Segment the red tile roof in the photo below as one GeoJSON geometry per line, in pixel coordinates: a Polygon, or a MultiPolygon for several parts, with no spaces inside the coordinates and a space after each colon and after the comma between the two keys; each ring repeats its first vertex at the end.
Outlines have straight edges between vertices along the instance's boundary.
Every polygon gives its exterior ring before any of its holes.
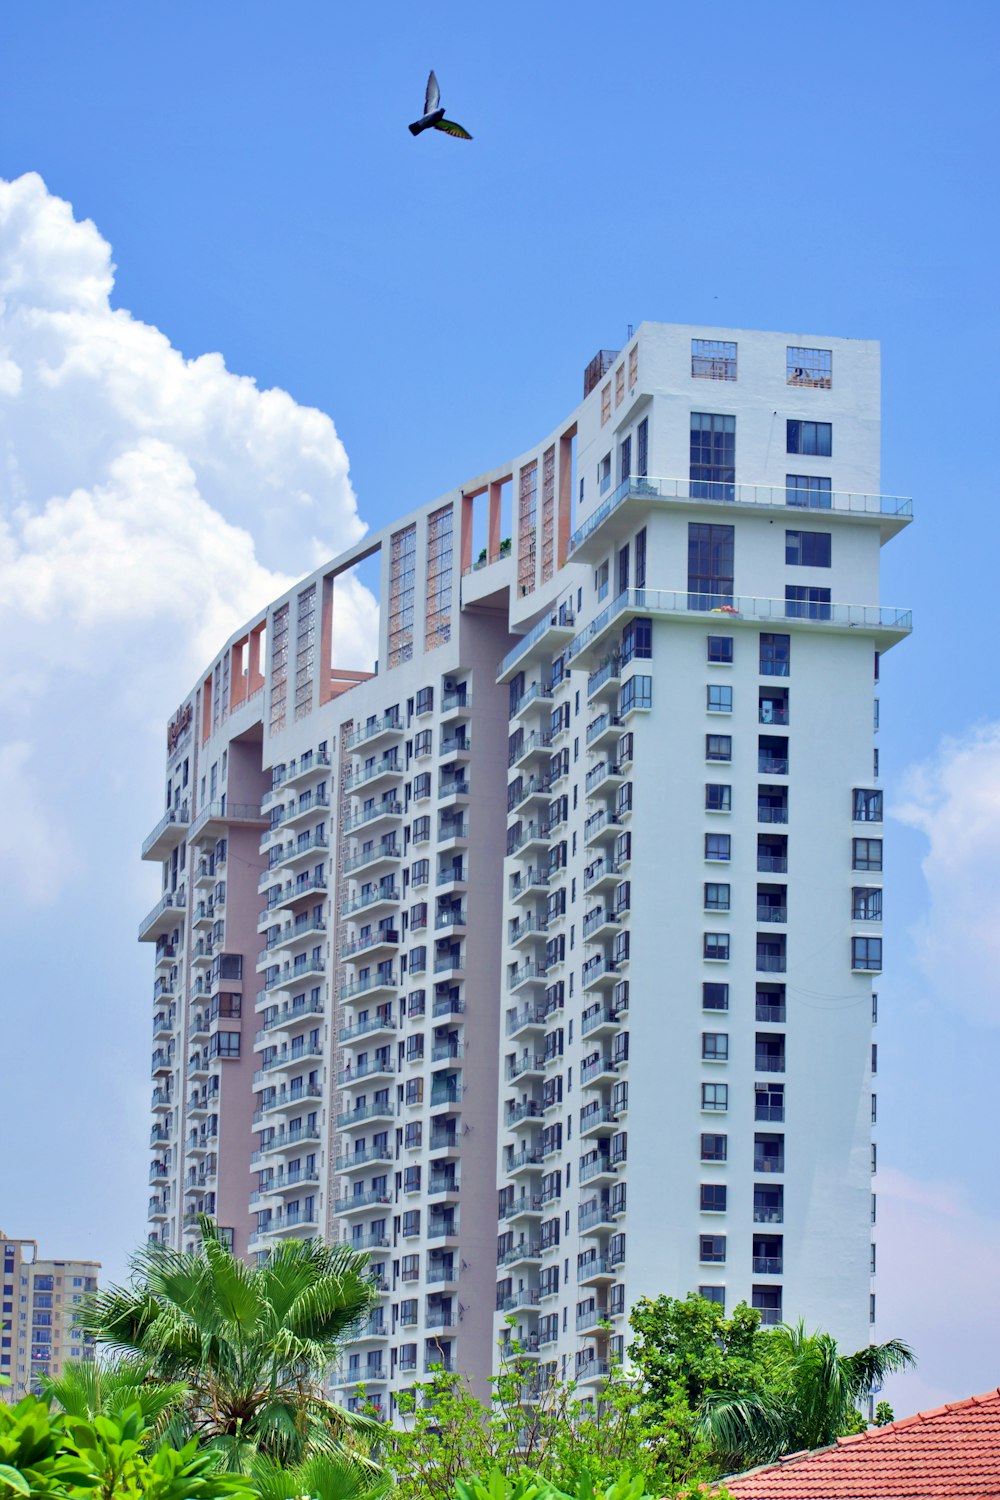
{"type": "Polygon", "coordinates": [[[918,1414],[854,1436],[842,1438],[828,1448],[788,1456],[780,1461],[722,1482],[734,1500],[1000,1500],[1000,1388],[981,1395],[918,1414]]]}

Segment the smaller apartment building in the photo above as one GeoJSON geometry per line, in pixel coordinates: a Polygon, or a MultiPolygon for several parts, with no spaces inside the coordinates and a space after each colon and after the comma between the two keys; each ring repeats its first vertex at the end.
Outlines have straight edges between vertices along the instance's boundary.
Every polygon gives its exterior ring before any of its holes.
{"type": "Polygon", "coordinates": [[[39,1259],[35,1240],[10,1238],[0,1230],[0,1375],[10,1381],[10,1386],[0,1386],[0,1398],[12,1403],[36,1388],[41,1376],[61,1377],[67,1360],[93,1359],[93,1342],[83,1334],[77,1323],[77,1309],[84,1295],[97,1289],[100,1263],[92,1261],[39,1259]]]}

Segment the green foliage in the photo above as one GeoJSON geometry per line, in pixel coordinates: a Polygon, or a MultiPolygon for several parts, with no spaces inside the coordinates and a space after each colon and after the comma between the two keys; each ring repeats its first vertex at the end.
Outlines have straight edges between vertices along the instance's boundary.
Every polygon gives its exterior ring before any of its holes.
{"type": "Polygon", "coordinates": [[[326,1453],[317,1453],[299,1465],[284,1468],[262,1457],[254,1461],[251,1471],[253,1488],[259,1500],[301,1500],[305,1496],[315,1500],[379,1500],[391,1490],[391,1478],[386,1473],[374,1474],[347,1457],[326,1453]]]}
{"type": "Polygon", "coordinates": [[[893,1408],[889,1402],[885,1401],[880,1401],[875,1408],[875,1427],[881,1427],[890,1424],[895,1420],[893,1408]]]}
{"type": "Polygon", "coordinates": [[[709,1392],[701,1407],[701,1433],[727,1461],[729,1468],[743,1468],[772,1461],[786,1453],[826,1446],[839,1437],[866,1428],[857,1406],[872,1388],[882,1383],[886,1375],[916,1363],[910,1348],[900,1340],[869,1346],[851,1355],[841,1353],[831,1335],[820,1332],[808,1334],[802,1321],[795,1327],[780,1325],[768,1333],[767,1384],[756,1390],[709,1392]]]}
{"type": "Polygon", "coordinates": [[[628,1350],[629,1361],[643,1381],[648,1400],[653,1404],[670,1401],[680,1394],[692,1409],[696,1409],[710,1392],[759,1390],[767,1384],[770,1350],[769,1335],[761,1331],[760,1314],[741,1302],[728,1319],[720,1305],[693,1293],[682,1299],[664,1296],[640,1299],[630,1315],[630,1325],[635,1337],[628,1350]]]}
{"type": "Polygon", "coordinates": [[[160,1245],[145,1246],[133,1259],[130,1286],[101,1289],[83,1302],[79,1321],[106,1349],[148,1368],[147,1380],[185,1388],[179,1422],[171,1426],[171,1439],[183,1442],[193,1436],[221,1454],[227,1469],[245,1471],[258,1453],[288,1466],[301,1462],[313,1452],[357,1452],[359,1464],[380,1432],[376,1423],[356,1418],[324,1399],[321,1377],[377,1301],[377,1292],[367,1272],[367,1258],[345,1246],[289,1241],[276,1248],[263,1266],[249,1266],[234,1256],[208,1219],[201,1219],[202,1247],[194,1252],[177,1252],[160,1245]]]}
{"type": "MultiPolygon", "coordinates": [[[[564,1488],[540,1474],[524,1470],[511,1477],[498,1469],[493,1469],[483,1478],[472,1477],[456,1481],[454,1492],[457,1500],[649,1500],[650,1494],[643,1476],[625,1471],[610,1483],[595,1486],[590,1474],[584,1473],[564,1488]]],[[[719,1495],[725,1500],[725,1491],[718,1491],[719,1495]]],[[[695,1490],[688,1493],[693,1495],[701,1493],[695,1490]]]]}
{"type": "Polygon", "coordinates": [[[15,1500],[15,1496],[43,1500],[253,1500],[253,1492],[245,1478],[233,1479],[218,1472],[218,1455],[199,1450],[195,1439],[179,1450],[163,1447],[151,1454],[147,1451],[150,1430],[138,1405],[123,1410],[118,1417],[100,1416],[89,1419],[52,1411],[46,1401],[30,1395],[13,1407],[0,1405],[0,1500],[15,1500]]]}
{"type": "Polygon", "coordinates": [[[94,1360],[66,1362],[62,1376],[57,1379],[43,1377],[41,1394],[48,1405],[57,1404],[67,1415],[92,1419],[98,1415],[119,1416],[131,1407],[138,1407],[145,1424],[152,1429],[156,1437],[162,1436],[171,1418],[180,1408],[186,1395],[186,1386],[181,1382],[168,1383],[157,1379],[148,1360],[124,1358],[114,1363],[94,1360]]]}

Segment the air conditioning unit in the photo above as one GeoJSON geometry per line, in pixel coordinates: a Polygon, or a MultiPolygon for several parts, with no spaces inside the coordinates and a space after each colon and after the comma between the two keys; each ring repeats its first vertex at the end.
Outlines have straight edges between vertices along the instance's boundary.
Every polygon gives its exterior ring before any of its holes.
{"type": "Polygon", "coordinates": [[[456,682],[452,679],[446,679],[444,685],[444,691],[447,693],[456,691],[456,682]]]}

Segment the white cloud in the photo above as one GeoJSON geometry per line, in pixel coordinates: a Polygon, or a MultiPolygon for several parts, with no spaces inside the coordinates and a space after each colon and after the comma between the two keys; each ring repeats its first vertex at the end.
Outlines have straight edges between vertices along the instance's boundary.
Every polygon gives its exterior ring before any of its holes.
{"type": "Polygon", "coordinates": [[[944,740],[936,760],[910,770],[905,779],[895,817],[925,834],[929,847],[922,864],[930,901],[926,916],[913,933],[918,959],[939,1000],[957,1005],[979,1023],[1000,1024],[1000,834],[1000,724],[988,724],[972,730],[965,738],[944,740]]]}

